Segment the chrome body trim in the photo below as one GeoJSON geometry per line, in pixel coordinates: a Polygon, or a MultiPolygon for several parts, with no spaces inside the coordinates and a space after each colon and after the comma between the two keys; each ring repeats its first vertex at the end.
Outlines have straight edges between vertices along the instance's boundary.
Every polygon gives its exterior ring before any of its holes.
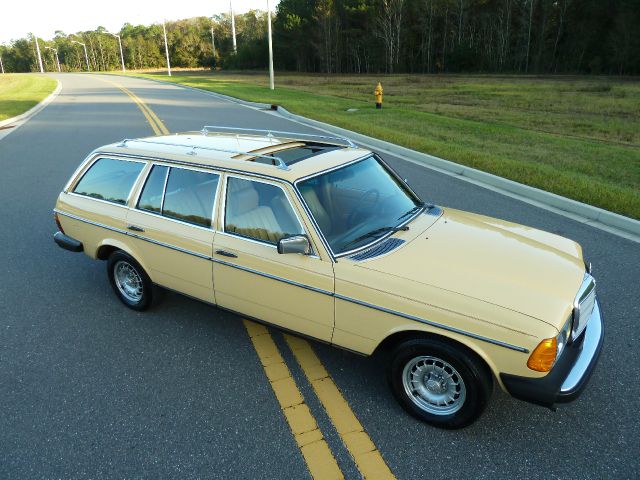
{"type": "Polygon", "coordinates": [[[119,229],[85,219],[81,217],[63,212],[54,208],[54,212],[67,217],[92,225],[122,234],[131,237],[139,239],[154,244],[187,254],[208,260],[213,260],[212,257],[188,250],[172,245],[157,241],[153,239],[124,230],[119,229]]]}
{"type": "MultiPolygon", "coordinates": [[[[164,207],[166,191],[170,172],[172,167],[166,166],[167,169],[165,173],[165,178],[164,180],[162,194],[160,210],[160,217],[162,214],[164,207]]],[[[136,202],[136,208],[138,207],[139,199],[144,189],[144,184],[140,190],[140,193],[136,202]]],[[[152,168],[149,172],[147,179],[151,172],[156,163],[152,163],[152,168]]],[[[158,165],[161,166],[163,165],[158,165]]]]}
{"type": "Polygon", "coordinates": [[[596,281],[589,273],[585,273],[582,283],[574,300],[573,309],[573,323],[571,333],[571,341],[575,341],[588,325],[589,319],[583,321],[581,309],[582,304],[593,294],[594,309],[595,308],[596,298],[595,300],[596,292],[595,294],[596,281]]]}
{"type": "Polygon", "coordinates": [[[528,349],[490,338],[468,332],[452,327],[393,310],[378,306],[346,296],[307,285],[263,272],[208,256],[150,239],[144,236],[111,227],[54,209],[54,212],[77,220],[113,231],[177,251],[211,261],[218,264],[237,269],[277,281],[288,284],[345,301],[393,315],[397,316],[433,327],[513,350],[524,353],[529,353],[528,349]]]}
{"type": "Polygon", "coordinates": [[[603,323],[599,302],[596,300],[593,311],[587,323],[582,348],[573,366],[561,386],[560,393],[569,393],[576,390],[588,372],[594,357],[597,353],[604,332],[603,323]]]}
{"type": "Polygon", "coordinates": [[[54,213],[68,217],[85,223],[99,227],[125,235],[130,235],[130,233],[124,230],[109,226],[96,222],[71,214],[62,211],[56,208],[57,209],[53,209],[54,213]]]}
{"type": "Polygon", "coordinates": [[[386,313],[398,316],[434,327],[486,342],[503,347],[524,353],[529,353],[528,349],[480,335],[475,334],[445,325],[420,318],[415,316],[378,306],[365,302],[341,295],[336,293],[334,294],[335,298],[353,303],[386,313]]]}
{"type": "Polygon", "coordinates": [[[290,280],[277,276],[262,272],[246,267],[217,259],[213,259],[214,262],[225,266],[241,270],[250,273],[277,281],[308,290],[325,295],[333,297],[334,296],[333,292],[328,291],[304,284],[290,280]]]}

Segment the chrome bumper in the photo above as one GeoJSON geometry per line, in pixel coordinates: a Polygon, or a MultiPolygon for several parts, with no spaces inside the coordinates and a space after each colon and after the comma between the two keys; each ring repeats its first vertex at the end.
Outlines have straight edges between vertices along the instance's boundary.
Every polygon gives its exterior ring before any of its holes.
{"type": "Polygon", "coordinates": [[[575,400],[584,389],[594,369],[603,346],[604,334],[604,324],[600,305],[597,298],[592,313],[582,334],[573,342],[567,346],[555,366],[544,378],[531,378],[505,374],[500,375],[501,379],[507,390],[513,397],[536,404],[551,407],[558,403],[565,403],[575,400]]]}
{"type": "Polygon", "coordinates": [[[597,360],[602,346],[604,335],[604,327],[599,302],[596,300],[591,316],[588,321],[584,332],[584,336],[580,350],[571,369],[565,379],[560,388],[558,401],[570,401],[574,399],[573,396],[577,396],[588,380],[597,360]]]}

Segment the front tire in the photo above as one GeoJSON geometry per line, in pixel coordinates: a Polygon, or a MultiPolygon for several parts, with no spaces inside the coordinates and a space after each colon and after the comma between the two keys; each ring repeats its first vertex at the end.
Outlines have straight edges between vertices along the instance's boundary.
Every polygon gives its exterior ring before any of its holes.
{"type": "Polygon", "coordinates": [[[146,310],[152,303],[154,295],[154,287],[148,275],[135,259],[123,251],[115,251],[109,257],[107,264],[107,270],[110,282],[116,294],[123,304],[132,309],[138,311],[146,310]]]}
{"type": "Polygon", "coordinates": [[[414,339],[402,343],[395,348],[391,355],[391,361],[388,372],[388,379],[395,397],[404,409],[417,418],[439,428],[456,429],[468,426],[480,417],[486,407],[492,391],[492,378],[487,369],[473,354],[448,342],[437,339],[414,339]]]}

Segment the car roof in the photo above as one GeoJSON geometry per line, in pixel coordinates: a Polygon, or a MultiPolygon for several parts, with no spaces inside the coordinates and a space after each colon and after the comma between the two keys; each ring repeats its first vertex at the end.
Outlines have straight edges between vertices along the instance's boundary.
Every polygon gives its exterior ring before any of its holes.
{"type": "Polygon", "coordinates": [[[371,154],[369,150],[357,148],[348,140],[329,137],[307,138],[303,135],[289,134],[285,136],[247,134],[243,133],[212,133],[203,131],[125,140],[99,148],[95,153],[106,153],[149,158],[210,168],[217,168],[240,171],[283,179],[291,182],[325,170],[335,168],[371,154]]]}

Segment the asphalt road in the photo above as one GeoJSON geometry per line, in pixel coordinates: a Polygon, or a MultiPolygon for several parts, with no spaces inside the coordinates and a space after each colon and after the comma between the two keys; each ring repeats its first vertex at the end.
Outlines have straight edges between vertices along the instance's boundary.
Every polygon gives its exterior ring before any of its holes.
{"type": "MultiPolygon", "coordinates": [[[[84,478],[309,478],[308,471],[241,321],[233,315],[169,292],[158,309],[138,314],[122,306],[110,290],[104,264],[60,250],[50,238],[55,229],[51,212],[60,189],[83,158],[95,147],[125,138],[153,134],[140,110],[125,93],[96,76],[64,74],[61,94],[46,108],[0,142],[0,470],[0,479],[84,478]]],[[[446,175],[389,156],[385,157],[420,195],[439,204],[503,218],[564,235],[580,242],[593,264],[606,324],[605,347],[598,367],[581,399],[554,412],[511,399],[497,390],[485,415],[475,425],[460,431],[439,431],[411,418],[395,403],[385,383],[383,358],[365,358],[315,343],[315,350],[397,478],[639,478],[640,446],[639,397],[640,245],[446,175]]],[[[172,132],[200,129],[205,124],[304,131],[309,129],[270,114],[223,101],[193,91],[139,79],[116,78],[151,107],[172,132]]],[[[280,336],[272,333],[347,478],[358,478],[357,469],[280,336]]]]}

